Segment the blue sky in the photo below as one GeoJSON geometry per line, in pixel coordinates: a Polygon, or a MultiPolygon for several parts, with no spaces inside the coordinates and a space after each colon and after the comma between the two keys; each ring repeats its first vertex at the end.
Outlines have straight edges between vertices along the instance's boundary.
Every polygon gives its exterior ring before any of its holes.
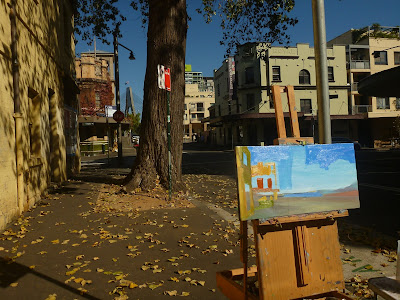
{"type": "MultiPolygon", "coordinates": [[[[400,0],[387,0],[380,2],[373,0],[325,0],[327,40],[331,39],[352,28],[360,28],[375,23],[379,23],[384,26],[395,26],[400,25],[399,13],[400,9],[400,0]]],[[[200,0],[187,0],[189,9],[188,13],[193,18],[189,25],[187,42],[186,63],[192,65],[193,71],[201,71],[206,76],[213,76],[213,70],[220,67],[224,58],[225,48],[219,44],[222,35],[217,18],[210,24],[205,23],[201,15],[197,14],[194,10],[200,6],[200,0]]],[[[136,61],[128,60],[129,52],[124,49],[120,48],[120,72],[121,100],[124,100],[125,82],[129,82],[135,94],[143,98],[143,84],[146,66],[146,52],[147,30],[142,28],[140,16],[129,7],[130,0],[121,0],[119,5],[121,10],[125,12],[127,20],[121,27],[122,37],[119,42],[135,51],[136,61]]],[[[293,15],[299,19],[298,24],[289,31],[291,38],[291,45],[298,43],[308,43],[313,46],[313,34],[311,4],[311,0],[297,0],[293,15]]],[[[76,49],[76,53],[92,50],[94,45],[89,46],[78,37],[78,42],[76,49]]],[[[113,52],[112,45],[101,45],[98,41],[97,49],[113,52]]],[[[137,103],[135,98],[135,105],[138,109],[142,107],[141,103],[137,103]]]]}
{"type": "MultiPolygon", "coordinates": [[[[353,144],[333,144],[329,145],[312,145],[303,147],[297,146],[248,147],[251,153],[251,165],[257,165],[258,162],[275,162],[278,175],[278,185],[281,192],[300,193],[321,190],[333,190],[347,187],[357,182],[356,168],[353,144]]],[[[253,187],[257,185],[255,176],[252,180],[253,187]]],[[[266,183],[268,176],[262,176],[266,183]]]]}

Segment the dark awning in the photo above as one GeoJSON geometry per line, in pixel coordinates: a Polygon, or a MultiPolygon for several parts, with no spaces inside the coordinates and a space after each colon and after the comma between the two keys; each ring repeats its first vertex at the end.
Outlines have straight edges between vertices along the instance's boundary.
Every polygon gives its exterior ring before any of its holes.
{"type": "Polygon", "coordinates": [[[400,66],[393,68],[387,70],[376,73],[365,78],[358,83],[358,90],[360,94],[368,96],[387,97],[400,97],[400,66]]]}

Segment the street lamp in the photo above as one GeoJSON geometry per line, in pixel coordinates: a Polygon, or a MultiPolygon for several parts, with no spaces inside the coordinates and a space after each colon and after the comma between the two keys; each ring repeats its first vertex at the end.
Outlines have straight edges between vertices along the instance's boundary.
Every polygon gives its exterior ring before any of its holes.
{"type": "MultiPolygon", "coordinates": [[[[113,42],[114,50],[115,75],[115,87],[116,101],[117,111],[120,111],[120,98],[119,75],[119,69],[118,50],[118,46],[120,46],[130,51],[130,54],[129,59],[131,60],[135,60],[135,57],[132,50],[123,45],[118,42],[119,24],[118,24],[114,32],[114,38],[113,42]]],[[[122,131],[121,122],[118,122],[117,133],[118,154],[118,158],[119,164],[122,164],[122,131]]]]}

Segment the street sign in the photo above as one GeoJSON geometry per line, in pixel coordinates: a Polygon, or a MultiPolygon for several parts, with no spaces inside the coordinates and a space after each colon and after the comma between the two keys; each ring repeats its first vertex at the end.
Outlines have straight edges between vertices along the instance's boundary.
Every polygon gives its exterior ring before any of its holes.
{"type": "Polygon", "coordinates": [[[165,68],[165,87],[167,91],[171,91],[171,85],[170,72],[170,68],[165,68]]]}
{"type": "Polygon", "coordinates": [[[161,89],[165,89],[165,73],[164,66],[162,65],[157,65],[158,73],[158,87],[161,89]]]}
{"type": "Polygon", "coordinates": [[[123,112],[119,110],[118,110],[114,112],[113,117],[114,120],[119,123],[120,122],[125,118],[123,117],[125,117],[123,112]]]}
{"type": "Polygon", "coordinates": [[[117,110],[117,106],[105,105],[105,111],[106,117],[113,117],[113,115],[117,110]]]}

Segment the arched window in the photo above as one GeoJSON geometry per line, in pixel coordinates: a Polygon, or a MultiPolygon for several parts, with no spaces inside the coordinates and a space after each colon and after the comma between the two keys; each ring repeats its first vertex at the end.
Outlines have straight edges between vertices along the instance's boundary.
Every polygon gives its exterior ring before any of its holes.
{"type": "Polygon", "coordinates": [[[310,73],[306,70],[304,69],[300,71],[299,76],[299,84],[310,84],[310,73]]]}

